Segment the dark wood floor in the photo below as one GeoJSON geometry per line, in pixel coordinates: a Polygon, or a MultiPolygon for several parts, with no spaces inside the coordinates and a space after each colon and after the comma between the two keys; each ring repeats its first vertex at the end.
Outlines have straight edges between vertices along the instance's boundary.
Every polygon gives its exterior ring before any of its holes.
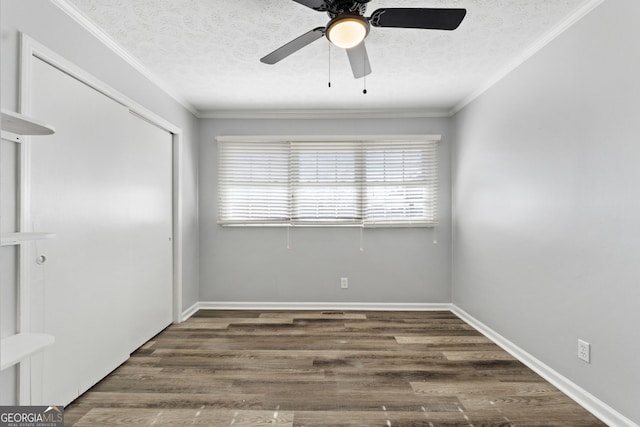
{"type": "Polygon", "coordinates": [[[152,425],[159,426],[430,426],[600,426],[604,425],[585,410],[450,312],[300,312],[200,311],[185,323],[171,326],[141,348],[123,365],[65,409],[66,424],[77,426],[152,425]]]}

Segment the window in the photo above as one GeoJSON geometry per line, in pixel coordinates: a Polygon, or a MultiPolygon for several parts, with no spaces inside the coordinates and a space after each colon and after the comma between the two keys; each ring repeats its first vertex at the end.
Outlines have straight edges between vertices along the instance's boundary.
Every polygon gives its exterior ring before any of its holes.
{"type": "Polygon", "coordinates": [[[293,142],[291,148],[292,224],[360,224],[362,216],[361,211],[361,150],[358,144],[334,142],[319,143],[293,142]]]}
{"type": "Polygon", "coordinates": [[[363,220],[365,225],[419,224],[432,225],[437,224],[437,193],[438,185],[437,144],[433,142],[408,142],[391,144],[387,142],[372,142],[364,145],[364,209],[363,220]]]}
{"type": "Polygon", "coordinates": [[[232,143],[221,143],[219,147],[219,222],[226,224],[279,224],[288,222],[290,217],[289,158],[289,149],[288,144],[273,142],[236,142],[232,143]]]}
{"type": "Polygon", "coordinates": [[[219,223],[225,225],[287,225],[404,226],[435,226],[437,222],[438,176],[437,136],[385,139],[375,138],[356,141],[345,138],[331,138],[317,139],[298,137],[280,141],[275,138],[253,139],[249,137],[220,137],[218,170],[219,180],[219,223]]]}

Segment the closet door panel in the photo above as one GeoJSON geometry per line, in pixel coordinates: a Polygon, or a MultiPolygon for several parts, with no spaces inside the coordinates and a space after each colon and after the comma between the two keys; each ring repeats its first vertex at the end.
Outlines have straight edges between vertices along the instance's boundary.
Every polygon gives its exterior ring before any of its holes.
{"type": "Polygon", "coordinates": [[[131,114],[128,109],[63,72],[38,59],[33,59],[32,82],[32,115],[54,124],[57,132],[45,141],[33,141],[31,149],[31,215],[34,228],[57,233],[57,238],[37,243],[32,266],[32,329],[54,334],[56,342],[43,356],[42,374],[32,377],[32,390],[41,389],[41,404],[67,404],[126,360],[137,346],[170,323],[163,311],[171,312],[171,141],[166,131],[158,141],[152,141],[161,131],[131,114]],[[46,256],[45,263],[36,264],[36,256],[46,256]],[[144,305],[144,298],[155,303],[144,305]]]}
{"type": "Polygon", "coordinates": [[[128,197],[129,239],[128,257],[131,265],[129,280],[129,298],[132,305],[130,313],[130,349],[136,349],[172,322],[172,278],[173,274],[172,257],[172,171],[172,135],[130,113],[127,133],[129,140],[128,165],[132,183],[129,187],[128,197]]]}

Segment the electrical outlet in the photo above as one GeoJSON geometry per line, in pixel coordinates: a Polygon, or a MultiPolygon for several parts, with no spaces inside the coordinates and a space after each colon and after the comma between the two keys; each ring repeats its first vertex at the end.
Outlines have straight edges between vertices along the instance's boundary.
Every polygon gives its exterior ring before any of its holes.
{"type": "Polygon", "coordinates": [[[582,360],[588,363],[590,363],[590,344],[587,342],[579,339],[578,342],[578,357],[582,360]]]}
{"type": "Polygon", "coordinates": [[[341,288],[344,289],[348,289],[348,278],[344,277],[343,276],[340,280],[341,288]]]}

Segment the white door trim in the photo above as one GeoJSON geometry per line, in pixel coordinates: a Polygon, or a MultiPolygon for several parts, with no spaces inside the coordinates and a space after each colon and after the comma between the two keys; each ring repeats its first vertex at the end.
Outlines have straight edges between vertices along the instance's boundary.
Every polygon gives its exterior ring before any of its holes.
{"type": "MultiPolygon", "coordinates": [[[[56,53],[22,32],[20,38],[20,61],[19,112],[29,116],[32,109],[30,80],[31,82],[33,58],[37,58],[62,71],[127,108],[144,119],[172,134],[172,154],[173,186],[172,190],[173,210],[173,319],[175,324],[181,321],[182,309],[182,274],[183,254],[182,231],[182,169],[181,165],[182,155],[182,129],[143,106],[56,53]]],[[[29,205],[31,194],[30,176],[31,150],[30,137],[25,137],[20,147],[20,170],[18,195],[19,201],[19,221],[20,231],[31,231],[31,217],[29,205]]],[[[23,297],[18,306],[18,326],[23,333],[29,330],[30,308],[28,303],[29,279],[29,268],[28,264],[30,245],[20,245],[18,284],[19,292],[23,297]]],[[[19,365],[19,404],[30,404],[29,365],[28,361],[19,365]]]]}
{"type": "MultiPolygon", "coordinates": [[[[59,55],[22,32],[21,37],[21,64],[19,106],[20,112],[28,115],[31,108],[30,101],[31,97],[29,84],[31,73],[31,61],[32,57],[42,60],[68,74],[131,110],[140,116],[159,127],[164,129],[173,135],[173,221],[174,235],[173,239],[174,255],[174,322],[179,322],[182,309],[181,303],[182,295],[182,257],[183,253],[182,234],[182,169],[181,165],[182,155],[182,129],[146,108],[59,55]]],[[[27,203],[28,203],[30,189],[27,185],[21,197],[21,224],[28,226],[30,221],[27,203]]],[[[29,143],[21,145],[28,155],[29,143]]],[[[28,159],[23,159],[23,163],[28,159]]]]}
{"type": "MultiPolygon", "coordinates": [[[[69,75],[127,108],[142,118],[172,134],[173,186],[172,190],[173,210],[173,323],[182,322],[182,259],[183,255],[182,232],[182,170],[181,166],[182,152],[182,129],[143,106],[27,35],[20,32],[20,80],[18,112],[29,116],[31,111],[31,88],[29,83],[31,79],[33,58],[39,59],[69,75]]],[[[31,155],[31,142],[29,137],[25,137],[20,149],[19,204],[19,221],[20,231],[31,231],[31,217],[29,203],[31,195],[30,173],[31,155]]],[[[18,307],[18,326],[22,332],[29,330],[30,308],[28,303],[29,281],[29,245],[20,245],[18,275],[19,302],[18,307]]],[[[20,404],[25,405],[30,404],[31,396],[29,373],[30,369],[29,362],[20,363],[18,399],[20,404]]]]}
{"type": "MultiPolygon", "coordinates": [[[[174,290],[174,321],[179,323],[182,311],[182,267],[183,261],[182,224],[182,169],[181,165],[182,157],[182,129],[143,106],[56,53],[27,35],[21,32],[21,63],[19,107],[21,113],[29,115],[31,107],[30,103],[31,97],[29,84],[31,73],[31,58],[35,57],[57,68],[119,103],[153,124],[173,134],[173,210],[174,290]]],[[[30,222],[28,204],[30,189],[27,184],[21,195],[21,210],[20,214],[21,224],[28,228],[30,222]]],[[[28,160],[29,145],[27,137],[27,143],[21,145],[25,150],[22,161],[23,165],[28,160]]]]}

